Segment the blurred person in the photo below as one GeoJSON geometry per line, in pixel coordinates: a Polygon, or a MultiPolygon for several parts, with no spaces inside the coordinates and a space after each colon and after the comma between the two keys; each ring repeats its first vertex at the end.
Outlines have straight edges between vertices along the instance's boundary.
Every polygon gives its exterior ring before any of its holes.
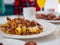
{"type": "MultiPolygon", "coordinates": [[[[15,0],[14,5],[14,14],[17,15],[22,15],[23,13],[23,8],[26,7],[35,7],[36,9],[36,11],[40,11],[40,9],[37,4],[36,0],[15,0]]],[[[43,9],[44,11],[44,8],[43,9]]]]}

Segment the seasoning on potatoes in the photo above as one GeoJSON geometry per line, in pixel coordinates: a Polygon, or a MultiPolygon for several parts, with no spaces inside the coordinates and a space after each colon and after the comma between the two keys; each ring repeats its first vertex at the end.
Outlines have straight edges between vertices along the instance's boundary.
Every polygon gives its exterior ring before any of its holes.
{"type": "Polygon", "coordinates": [[[21,35],[21,28],[19,27],[17,27],[15,31],[15,33],[19,35],[20,33],[21,35]]]}
{"type": "Polygon", "coordinates": [[[22,31],[23,33],[26,32],[27,29],[26,26],[22,26],[22,31]]]}
{"type": "MultiPolygon", "coordinates": [[[[43,31],[39,31],[44,29],[39,29],[39,26],[42,26],[42,25],[33,20],[32,21],[28,20],[27,20],[23,18],[17,17],[19,18],[10,19],[8,16],[7,18],[7,22],[1,26],[0,26],[3,32],[9,34],[24,35],[32,35],[41,33],[43,31]]],[[[43,27],[41,27],[41,28],[42,28],[43,27]]]]}
{"type": "Polygon", "coordinates": [[[36,27],[30,27],[28,28],[29,32],[35,32],[39,29],[36,27]]]}

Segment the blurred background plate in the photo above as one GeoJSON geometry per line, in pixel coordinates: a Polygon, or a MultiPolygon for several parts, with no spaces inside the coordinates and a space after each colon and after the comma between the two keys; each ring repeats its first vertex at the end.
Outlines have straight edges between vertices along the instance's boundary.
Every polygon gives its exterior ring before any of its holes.
{"type": "MultiPolygon", "coordinates": [[[[55,23],[60,23],[60,20],[46,20],[42,19],[43,20],[48,22],[55,23]]],[[[35,13],[39,14],[44,13],[42,14],[47,14],[51,12],[47,11],[41,11],[43,12],[38,11],[35,13]]],[[[52,14],[56,14],[57,17],[60,16],[60,13],[59,12],[55,12],[52,14]]],[[[35,18],[38,20],[42,20],[40,19],[39,19],[35,18]]]]}

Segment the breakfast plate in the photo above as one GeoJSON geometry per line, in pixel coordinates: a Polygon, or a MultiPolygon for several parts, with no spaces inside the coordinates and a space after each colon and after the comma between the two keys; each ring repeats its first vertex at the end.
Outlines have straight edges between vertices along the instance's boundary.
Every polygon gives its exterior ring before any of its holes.
{"type": "MultiPolygon", "coordinates": [[[[3,37],[9,38],[20,39],[25,39],[36,38],[43,37],[51,34],[57,30],[57,27],[53,24],[43,21],[38,20],[34,20],[37,22],[42,25],[43,29],[43,32],[39,33],[40,34],[28,35],[14,35],[10,34],[2,33],[3,37]]],[[[3,18],[2,16],[0,19],[0,23],[3,24],[6,22],[6,18],[5,20],[6,17],[3,18]],[[3,19],[3,20],[2,21],[2,19],[3,19]]],[[[13,17],[9,16],[9,17],[13,18],[11,17],[16,18],[15,16],[11,16],[13,17]]]]}
{"type": "MultiPolygon", "coordinates": [[[[60,13],[57,12],[51,13],[48,11],[44,11],[42,12],[38,11],[35,13],[40,14],[48,14],[46,15],[51,14],[54,16],[54,14],[56,18],[54,19],[46,19],[48,18],[42,17],[45,18],[45,19],[40,18],[41,19],[47,21],[47,22],[56,23],[60,23],[60,13]],[[58,20],[58,18],[59,18],[59,19],[58,20]]],[[[39,18],[40,17],[36,17],[36,19],[40,19],[39,18]]],[[[37,16],[37,15],[36,14],[36,16],[37,16]]]]}

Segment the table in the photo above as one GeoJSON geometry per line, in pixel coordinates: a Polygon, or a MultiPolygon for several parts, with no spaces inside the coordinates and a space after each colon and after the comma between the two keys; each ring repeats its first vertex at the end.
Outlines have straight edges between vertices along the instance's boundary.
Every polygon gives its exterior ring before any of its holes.
{"type": "MultiPolygon", "coordinates": [[[[35,41],[39,44],[37,45],[60,45],[60,24],[54,24],[58,27],[57,28],[56,32],[47,36],[41,38],[31,39],[27,39],[21,41],[35,41]]],[[[4,16],[3,15],[3,17],[4,17],[4,16]]],[[[1,17],[0,16],[0,18],[1,18],[1,17]]]]}

